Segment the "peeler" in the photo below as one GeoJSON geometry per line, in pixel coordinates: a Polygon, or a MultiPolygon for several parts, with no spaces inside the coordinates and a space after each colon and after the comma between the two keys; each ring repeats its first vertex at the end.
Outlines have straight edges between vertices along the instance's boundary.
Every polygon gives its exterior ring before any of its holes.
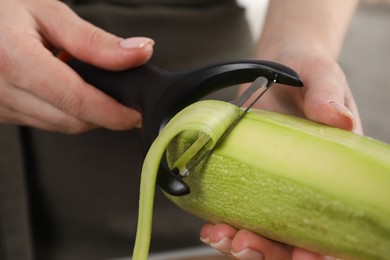
{"type": "MultiPolygon", "coordinates": [[[[208,65],[190,69],[175,71],[166,70],[148,63],[138,67],[122,71],[110,71],[101,69],[75,59],[70,59],[68,63],[84,80],[115,99],[119,102],[140,112],[143,121],[141,130],[144,153],[148,150],[161,130],[174,115],[188,105],[201,99],[208,94],[220,89],[243,83],[253,82],[247,90],[231,103],[239,107],[243,106],[256,92],[257,96],[247,107],[240,117],[236,118],[217,143],[221,141],[239,121],[254,103],[270,88],[273,83],[277,83],[295,87],[302,87],[303,83],[296,72],[281,64],[269,61],[259,60],[238,60],[208,65]]],[[[160,164],[157,181],[158,185],[167,193],[174,196],[182,196],[190,193],[190,187],[185,183],[184,179],[200,161],[206,157],[211,151],[211,149],[201,156],[200,160],[190,169],[169,169],[164,159],[160,164]]],[[[202,141],[206,144],[207,138],[202,141]]]]}

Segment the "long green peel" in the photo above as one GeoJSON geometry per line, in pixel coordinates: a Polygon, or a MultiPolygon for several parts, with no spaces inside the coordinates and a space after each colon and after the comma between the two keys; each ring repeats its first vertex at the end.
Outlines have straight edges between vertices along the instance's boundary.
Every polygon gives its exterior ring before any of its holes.
{"type": "Polygon", "coordinates": [[[155,186],[158,168],[166,148],[175,136],[184,131],[189,130],[194,130],[206,134],[210,137],[212,146],[231,124],[241,111],[240,109],[232,105],[226,107],[224,102],[210,103],[204,103],[200,102],[186,108],[176,115],[174,120],[170,121],[153,143],[146,156],[144,162],[141,175],[140,194],[139,209],[137,230],[136,239],[133,255],[133,259],[138,260],[142,260],[147,259],[151,237],[152,218],[153,210],[155,186]]]}
{"type": "MultiPolygon", "coordinates": [[[[185,180],[191,186],[191,193],[183,197],[168,197],[182,208],[208,221],[215,223],[227,223],[236,227],[248,229],[275,240],[347,259],[387,259],[390,253],[390,146],[371,139],[295,117],[263,111],[249,112],[208,158],[185,180]]],[[[204,101],[191,105],[176,116],[163,131],[152,146],[145,160],[141,182],[139,223],[133,259],[147,259],[151,229],[151,221],[156,173],[162,156],[167,148],[168,162],[173,163],[198,139],[200,134],[210,136],[213,144],[241,110],[225,102],[211,101],[204,101]]]]}

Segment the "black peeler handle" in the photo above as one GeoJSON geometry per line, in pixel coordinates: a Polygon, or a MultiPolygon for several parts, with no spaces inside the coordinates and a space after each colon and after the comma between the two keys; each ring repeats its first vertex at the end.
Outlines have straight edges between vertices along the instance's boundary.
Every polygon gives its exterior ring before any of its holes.
{"type": "MultiPolygon", "coordinates": [[[[186,106],[197,101],[206,95],[219,89],[243,83],[251,82],[261,75],[271,81],[275,80],[277,83],[299,87],[303,85],[296,72],[287,67],[280,64],[268,61],[248,60],[242,60],[216,64],[188,70],[176,71],[169,71],[147,64],[139,67],[118,72],[103,70],[77,60],[71,59],[68,63],[84,80],[114,98],[119,102],[140,112],[143,118],[142,133],[143,145],[146,152],[158,134],[160,130],[170,118],[186,106]]],[[[184,195],[189,193],[189,188],[179,176],[162,164],[159,171],[158,183],[163,190],[172,195],[184,195]]]]}

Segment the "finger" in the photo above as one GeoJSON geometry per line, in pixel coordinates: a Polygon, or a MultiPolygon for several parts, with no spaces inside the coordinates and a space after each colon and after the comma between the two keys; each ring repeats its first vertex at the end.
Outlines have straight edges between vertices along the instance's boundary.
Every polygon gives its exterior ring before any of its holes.
{"type": "Polygon", "coordinates": [[[9,109],[0,105],[0,123],[15,125],[27,126],[37,128],[44,130],[53,131],[57,131],[58,127],[47,122],[38,119],[9,109]]]}
{"type": "MultiPolygon", "coordinates": [[[[13,64],[13,68],[18,70],[18,72],[8,76],[8,80],[17,86],[48,103],[69,115],[91,124],[104,127],[115,130],[122,130],[131,128],[139,124],[141,119],[139,113],[134,110],[120,104],[115,100],[83,81],[73,70],[53,56],[45,49],[41,46],[34,46],[34,42],[30,42],[27,46],[20,46],[19,50],[26,50],[22,47],[31,47],[31,45],[36,48],[34,53],[27,53],[28,57],[16,57],[14,61],[20,62],[13,64]]],[[[15,53],[15,55],[23,56],[23,53],[15,53]]]]}
{"type": "Polygon", "coordinates": [[[57,131],[70,134],[85,132],[97,126],[95,126],[68,115],[55,107],[28,93],[13,86],[2,84],[0,88],[0,95],[2,99],[1,105],[2,109],[0,114],[1,122],[31,126],[47,130],[57,131]]]}
{"type": "Polygon", "coordinates": [[[239,230],[232,241],[231,245],[232,247],[232,255],[237,258],[242,260],[257,259],[265,259],[284,260],[291,259],[293,250],[293,247],[278,242],[272,241],[263,237],[257,235],[249,231],[245,230],[239,230]]]}
{"type": "Polygon", "coordinates": [[[303,74],[303,80],[305,84],[304,105],[303,110],[306,117],[312,120],[343,129],[348,130],[355,130],[359,128],[359,122],[357,111],[353,113],[346,102],[349,87],[347,83],[344,75],[338,66],[334,65],[335,66],[318,66],[311,71],[303,74]],[[321,75],[321,77],[314,76],[316,75],[321,75]]]}
{"type": "Polygon", "coordinates": [[[234,236],[237,232],[237,230],[229,225],[225,224],[218,224],[214,225],[210,224],[206,224],[201,231],[201,240],[212,247],[225,254],[231,256],[230,251],[231,253],[231,242],[234,236]]]}
{"type": "Polygon", "coordinates": [[[328,256],[325,256],[312,252],[306,250],[301,248],[295,248],[293,254],[293,260],[336,260],[336,258],[328,256]]]}
{"type": "Polygon", "coordinates": [[[58,1],[45,1],[45,5],[40,5],[32,4],[30,8],[34,17],[39,22],[41,32],[46,38],[50,42],[58,48],[64,49],[73,56],[86,62],[102,68],[114,70],[119,70],[140,65],[146,62],[152,55],[154,41],[149,38],[141,37],[129,38],[124,40],[97,27],[80,18],[69,8],[64,4],[58,1]],[[48,14],[55,14],[55,17],[48,14]]]}
{"type": "Polygon", "coordinates": [[[210,223],[205,223],[207,224],[204,224],[200,232],[200,240],[204,243],[208,245],[210,244],[210,235],[214,226],[214,225],[210,223]]]}
{"type": "Polygon", "coordinates": [[[359,111],[358,112],[358,108],[355,99],[354,99],[350,89],[347,89],[348,92],[345,99],[345,104],[350,110],[354,116],[355,120],[355,129],[353,129],[353,131],[359,134],[363,135],[364,133],[362,124],[359,111]]]}

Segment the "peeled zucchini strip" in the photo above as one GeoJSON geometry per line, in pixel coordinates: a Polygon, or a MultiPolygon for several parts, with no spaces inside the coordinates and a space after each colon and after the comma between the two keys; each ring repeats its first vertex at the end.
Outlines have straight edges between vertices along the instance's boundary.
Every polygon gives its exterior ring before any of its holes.
{"type": "Polygon", "coordinates": [[[193,130],[204,133],[210,137],[212,146],[237,117],[242,111],[238,108],[232,105],[226,106],[225,102],[200,102],[184,109],[171,120],[162,131],[153,143],[146,156],[144,162],[141,175],[140,194],[139,209],[137,231],[136,240],[133,255],[133,259],[140,260],[147,259],[151,238],[152,216],[153,212],[154,196],[157,173],[160,162],[166,148],[173,138],[180,133],[186,130],[193,130]]]}

